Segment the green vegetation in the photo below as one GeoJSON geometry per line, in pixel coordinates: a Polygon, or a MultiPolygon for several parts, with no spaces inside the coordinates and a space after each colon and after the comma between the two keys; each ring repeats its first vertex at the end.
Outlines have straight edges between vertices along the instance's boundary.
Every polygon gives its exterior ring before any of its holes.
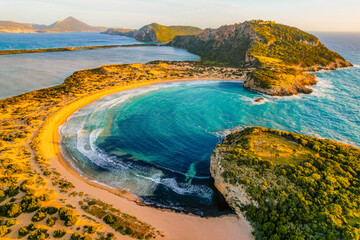
{"type": "Polygon", "coordinates": [[[59,238],[63,237],[66,233],[66,231],[62,229],[58,229],[60,230],[55,230],[53,234],[54,239],[55,238],[59,238]]]}
{"type": "Polygon", "coordinates": [[[45,212],[41,211],[37,211],[39,212],[36,212],[34,216],[33,216],[31,220],[34,222],[38,222],[46,218],[46,216],[47,216],[45,212]]]}
{"type": "Polygon", "coordinates": [[[238,200],[231,204],[242,211],[255,229],[255,236],[260,239],[349,239],[360,239],[360,233],[360,175],[360,149],[349,145],[288,132],[257,127],[248,129],[228,135],[214,153],[213,158],[218,159],[223,169],[221,176],[232,187],[240,186],[248,193],[250,204],[238,200]]]}
{"type": "Polygon", "coordinates": [[[71,209],[65,207],[61,207],[59,210],[59,215],[61,220],[64,221],[65,226],[71,226],[75,225],[78,219],[78,215],[71,209]]]}
{"type": "Polygon", "coordinates": [[[271,22],[266,22],[258,20],[259,21],[250,21],[250,24],[260,38],[260,41],[255,41],[249,51],[252,56],[259,58],[259,62],[267,63],[272,59],[266,60],[260,57],[266,57],[281,61],[287,64],[299,66],[303,68],[313,67],[317,65],[322,66],[327,66],[339,60],[345,62],[345,59],[341,56],[325,47],[314,35],[304,32],[297,28],[271,22]]]}
{"type": "Polygon", "coordinates": [[[256,20],[228,26],[226,25],[216,29],[206,29],[201,34],[194,36],[176,36],[170,44],[172,46],[183,48],[200,56],[202,62],[215,64],[218,66],[229,66],[243,68],[251,68],[251,74],[249,74],[244,84],[245,87],[271,95],[291,95],[301,93],[310,93],[313,91],[305,86],[316,84],[315,75],[303,72],[306,71],[316,71],[322,69],[326,69],[331,70],[343,67],[353,66],[340,55],[326,48],[315,36],[296,28],[268,21],[256,20]]]}
{"type": "Polygon", "coordinates": [[[0,225],[0,237],[3,237],[7,234],[11,232],[11,231],[6,225],[2,225],[1,227],[0,225]]]}
{"type": "Polygon", "coordinates": [[[155,23],[151,24],[147,26],[152,29],[155,32],[158,42],[168,43],[168,42],[172,41],[175,36],[188,35],[194,35],[198,34],[202,32],[202,29],[196,27],[188,26],[166,26],[155,23]]]}
{"type": "Polygon", "coordinates": [[[50,227],[53,227],[58,219],[57,217],[51,216],[46,220],[46,224],[50,227]]]}
{"type": "MultiPolygon", "coordinates": [[[[79,202],[83,210],[92,215],[100,219],[103,219],[105,223],[109,225],[114,229],[124,235],[127,235],[139,239],[150,239],[157,235],[154,228],[147,224],[138,220],[135,216],[131,216],[116,209],[112,208],[112,206],[103,202],[99,200],[89,198],[84,201],[86,202],[79,202]]],[[[83,231],[91,234],[92,232],[96,231],[94,226],[85,226],[83,231]]]]}

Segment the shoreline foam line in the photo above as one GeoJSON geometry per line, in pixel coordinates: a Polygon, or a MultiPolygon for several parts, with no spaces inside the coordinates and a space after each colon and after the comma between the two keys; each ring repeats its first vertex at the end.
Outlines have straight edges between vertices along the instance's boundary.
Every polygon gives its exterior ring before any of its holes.
{"type": "Polygon", "coordinates": [[[212,218],[204,218],[190,214],[178,213],[174,211],[170,210],[159,209],[139,204],[139,200],[128,192],[118,189],[112,189],[100,183],[84,178],[79,171],[73,167],[67,159],[65,159],[60,150],[60,136],[59,127],[77,110],[104,96],[138,87],[146,86],[159,83],[206,80],[220,80],[208,78],[204,79],[199,78],[189,79],[163,80],[142,82],[131,84],[126,86],[116,87],[99,92],[77,99],[61,108],[46,120],[40,129],[37,136],[38,142],[38,149],[45,158],[49,159],[52,168],[54,168],[65,178],[71,181],[75,186],[74,191],[84,191],[118,208],[127,213],[135,216],[139,219],[148,223],[165,233],[166,239],[215,239],[229,239],[235,236],[240,239],[254,239],[251,234],[252,229],[248,222],[242,221],[235,215],[230,215],[212,218]],[[223,229],[227,229],[224,233],[223,229]]]}

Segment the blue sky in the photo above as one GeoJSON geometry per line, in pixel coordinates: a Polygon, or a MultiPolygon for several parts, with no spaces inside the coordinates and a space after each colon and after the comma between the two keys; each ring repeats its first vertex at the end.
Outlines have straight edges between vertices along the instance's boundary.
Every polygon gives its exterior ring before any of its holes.
{"type": "Polygon", "coordinates": [[[50,24],[55,21],[71,16],[75,17],[89,24],[111,27],[138,28],[146,24],[156,22],[166,25],[192,25],[202,27],[218,27],[222,25],[254,19],[273,20],[277,22],[298,27],[304,30],[311,31],[360,31],[360,0],[252,0],[136,0],[0,0],[0,20],[10,20],[27,23],[50,24]]]}

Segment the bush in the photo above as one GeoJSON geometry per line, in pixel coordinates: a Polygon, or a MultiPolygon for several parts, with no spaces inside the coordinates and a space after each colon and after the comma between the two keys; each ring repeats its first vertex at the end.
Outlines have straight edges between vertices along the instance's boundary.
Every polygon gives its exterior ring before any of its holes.
{"type": "Polygon", "coordinates": [[[109,224],[113,224],[117,219],[115,215],[111,214],[109,214],[105,216],[104,219],[105,223],[109,224]]]}
{"type": "Polygon", "coordinates": [[[81,234],[77,232],[75,232],[71,235],[70,240],[81,240],[82,238],[81,239],[81,234]]]}
{"type": "Polygon", "coordinates": [[[41,207],[41,204],[39,199],[35,197],[26,196],[20,201],[21,205],[24,212],[33,212],[37,210],[41,207]]]}
{"type": "Polygon", "coordinates": [[[4,236],[10,232],[11,232],[10,228],[9,230],[7,226],[3,225],[1,226],[0,227],[0,237],[3,237],[4,236]]]}
{"type": "Polygon", "coordinates": [[[15,217],[19,216],[22,212],[22,207],[21,209],[20,203],[13,203],[9,204],[9,207],[7,211],[7,216],[10,217],[15,217]]]}
{"type": "Polygon", "coordinates": [[[10,186],[6,191],[6,194],[10,197],[16,196],[19,192],[19,186],[13,184],[11,185],[10,186]]]}
{"type": "Polygon", "coordinates": [[[46,213],[41,211],[38,211],[32,218],[31,220],[34,222],[38,222],[44,219],[45,217],[46,219],[46,213]]]}
{"type": "Polygon", "coordinates": [[[44,240],[49,238],[49,235],[46,229],[39,229],[33,232],[29,235],[28,240],[44,240]]]}
{"type": "Polygon", "coordinates": [[[21,227],[18,232],[18,234],[20,238],[26,236],[29,232],[30,231],[26,228],[28,227],[21,227]]]}
{"type": "Polygon", "coordinates": [[[55,224],[58,218],[53,216],[51,216],[47,219],[46,223],[49,227],[53,227],[55,224]]]}
{"type": "Polygon", "coordinates": [[[58,210],[58,208],[50,206],[46,208],[46,212],[50,215],[51,215],[55,214],[58,210]]]}
{"type": "Polygon", "coordinates": [[[6,221],[6,226],[9,227],[14,225],[18,223],[17,220],[18,219],[10,219],[6,221]]]}
{"type": "Polygon", "coordinates": [[[67,226],[74,226],[78,219],[78,217],[74,212],[74,211],[70,209],[65,207],[61,207],[59,211],[60,219],[64,221],[66,227],[67,226]]]}
{"type": "Polygon", "coordinates": [[[85,225],[84,228],[84,233],[87,233],[92,234],[96,232],[97,228],[96,226],[89,225],[85,225]]]}
{"type": "Polygon", "coordinates": [[[62,229],[58,229],[60,230],[55,230],[53,234],[54,239],[55,238],[59,238],[63,237],[66,233],[66,231],[62,229]]]}

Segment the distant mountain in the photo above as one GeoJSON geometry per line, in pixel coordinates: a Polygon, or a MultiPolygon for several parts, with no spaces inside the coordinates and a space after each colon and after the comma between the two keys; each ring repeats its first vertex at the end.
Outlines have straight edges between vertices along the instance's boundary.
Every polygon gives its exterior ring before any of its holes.
{"type": "Polygon", "coordinates": [[[120,29],[116,29],[112,28],[102,33],[113,35],[119,35],[131,37],[137,38],[135,39],[139,41],[150,42],[158,42],[167,43],[173,40],[175,36],[191,35],[195,35],[201,33],[202,29],[196,27],[190,26],[166,26],[154,23],[144,26],[138,30],[120,29]]]}
{"type": "Polygon", "coordinates": [[[82,32],[103,31],[107,29],[104,27],[99,27],[91,26],[73,17],[69,17],[62,21],[57,21],[49,26],[36,24],[20,23],[9,21],[0,21],[0,33],[33,33],[37,32],[48,33],[53,32],[51,33],[60,32],[82,32]]]}
{"type": "Polygon", "coordinates": [[[103,27],[97,27],[91,26],[85,23],[80,21],[77,19],[73,17],[69,17],[62,21],[56,21],[56,22],[41,30],[39,31],[42,32],[84,32],[99,31],[103,31],[107,28],[103,27]]]}
{"type": "Polygon", "coordinates": [[[23,23],[19,23],[11,21],[0,21],[0,33],[23,32],[28,32],[30,33],[35,32],[33,25],[34,24],[23,23]]]}
{"type": "Polygon", "coordinates": [[[236,67],[254,68],[254,70],[245,82],[243,86],[271,95],[291,95],[301,93],[310,93],[313,91],[305,86],[316,84],[315,75],[307,74],[306,71],[317,71],[323,69],[331,70],[339,68],[353,66],[341,56],[325,47],[316,37],[297,28],[284,25],[269,21],[254,20],[232,25],[223,26],[217,29],[206,29],[198,35],[188,36],[176,36],[169,45],[186,49],[190,52],[201,56],[202,61],[209,64],[217,64],[236,67]]]}

